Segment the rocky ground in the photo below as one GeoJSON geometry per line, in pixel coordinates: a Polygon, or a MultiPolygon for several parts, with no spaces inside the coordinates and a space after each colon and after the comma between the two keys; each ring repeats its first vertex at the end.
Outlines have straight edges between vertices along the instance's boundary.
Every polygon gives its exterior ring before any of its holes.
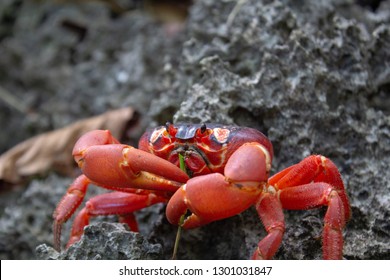
{"type": "MultiPolygon", "coordinates": [[[[322,154],[333,160],[339,168],[349,194],[353,216],[345,230],[344,259],[390,259],[390,115],[390,1],[361,1],[343,0],[321,1],[259,1],[253,0],[227,1],[196,0],[191,7],[184,25],[168,23],[146,11],[140,1],[128,1],[125,11],[119,14],[101,2],[68,2],[5,0],[0,3],[0,90],[13,96],[12,101],[0,99],[0,119],[2,127],[0,138],[0,153],[31,136],[60,127],[80,119],[124,106],[131,106],[140,113],[139,121],[130,132],[129,143],[134,145],[145,128],[170,121],[179,122],[213,122],[253,127],[265,133],[274,144],[273,173],[299,161],[309,154],[322,154]]],[[[170,259],[176,230],[165,220],[163,204],[144,210],[137,215],[140,225],[140,234],[130,233],[112,217],[96,219],[97,224],[88,228],[81,242],[60,254],[52,249],[52,212],[72,179],[52,172],[46,177],[33,178],[25,185],[7,187],[2,183],[0,222],[0,259],[7,259],[109,259],[170,259]]],[[[183,233],[178,253],[178,259],[249,259],[258,240],[266,234],[253,208],[240,215],[183,233]]],[[[324,208],[306,211],[285,211],[286,233],[275,259],[320,259],[324,208]]],[[[64,244],[70,227],[69,222],[64,228],[64,244]]],[[[90,187],[91,195],[99,190],[90,187]]]]}

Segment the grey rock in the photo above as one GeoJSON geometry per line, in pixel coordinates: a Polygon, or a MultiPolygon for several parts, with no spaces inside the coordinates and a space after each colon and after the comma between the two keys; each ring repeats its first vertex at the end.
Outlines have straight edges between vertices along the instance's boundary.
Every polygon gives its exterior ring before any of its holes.
{"type": "Polygon", "coordinates": [[[100,259],[109,260],[140,260],[161,259],[161,245],[157,244],[151,244],[140,234],[128,231],[130,230],[122,224],[102,222],[94,225],[87,226],[80,241],[72,245],[65,251],[59,253],[45,244],[40,245],[36,248],[38,257],[42,259],[68,259],[79,260],[83,259],[94,260],[100,259]]]}
{"type": "MultiPolygon", "coordinates": [[[[273,1],[262,3],[248,1],[240,8],[230,28],[223,28],[223,23],[207,12],[221,11],[227,19],[234,6],[203,1],[193,25],[193,35],[183,52],[189,62],[197,65],[202,73],[201,77],[188,91],[190,96],[185,99],[174,117],[175,121],[211,121],[243,125],[255,127],[267,134],[273,143],[275,151],[274,172],[293,164],[310,154],[322,154],[332,159],[340,167],[351,201],[353,216],[345,231],[344,258],[359,259],[389,259],[389,223],[386,219],[389,215],[389,148],[389,106],[390,94],[388,86],[389,76],[389,23],[388,12],[385,21],[367,26],[356,19],[343,17],[338,11],[338,5],[331,5],[317,13],[300,13],[293,3],[273,1]],[[200,28],[205,17],[209,19],[207,28],[200,28]],[[199,57],[199,47],[203,53],[199,57]]],[[[286,232],[282,246],[275,257],[285,259],[320,258],[321,245],[320,240],[324,210],[311,210],[304,212],[286,212],[286,232]]],[[[231,234],[236,236],[243,231],[248,234],[245,238],[253,248],[258,237],[254,237],[252,221],[233,228],[239,229],[231,234]]],[[[305,5],[299,9],[313,8],[314,3],[305,5]]]]}

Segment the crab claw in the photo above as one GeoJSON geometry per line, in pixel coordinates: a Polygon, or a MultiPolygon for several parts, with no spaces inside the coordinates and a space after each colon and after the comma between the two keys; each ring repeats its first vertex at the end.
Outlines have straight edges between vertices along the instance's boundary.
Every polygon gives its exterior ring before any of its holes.
{"type": "Polygon", "coordinates": [[[191,179],[175,193],[168,203],[166,212],[169,222],[173,224],[180,224],[181,218],[189,210],[192,214],[186,218],[181,226],[186,229],[200,226],[216,220],[222,219],[233,216],[245,210],[255,203],[262,190],[263,186],[267,180],[269,171],[268,160],[269,155],[262,145],[255,143],[251,143],[242,146],[230,157],[224,170],[225,176],[219,173],[215,173],[196,177],[191,179]]]}
{"type": "Polygon", "coordinates": [[[99,185],[117,189],[135,188],[174,192],[184,183],[190,178],[178,167],[171,163],[156,156],[130,146],[120,144],[108,131],[97,130],[84,135],[76,144],[73,151],[74,158],[85,175],[92,181],[99,185]]]}
{"type": "Polygon", "coordinates": [[[77,164],[82,158],[84,153],[89,147],[94,146],[99,146],[111,144],[120,144],[120,143],[116,138],[112,136],[111,132],[107,130],[95,130],[88,132],[81,136],[76,143],[73,149],[72,154],[77,164]]]}
{"type": "Polygon", "coordinates": [[[182,215],[186,214],[188,208],[192,214],[184,220],[183,227],[187,229],[201,226],[216,220],[222,219],[233,216],[245,210],[255,202],[258,193],[253,188],[242,189],[226,181],[224,176],[218,173],[211,174],[191,179],[182,187],[176,192],[169,202],[167,208],[167,217],[170,223],[175,224],[179,224],[182,215]]]}
{"type": "MultiPolygon", "coordinates": [[[[60,251],[61,226],[69,219],[83,201],[89,184],[93,183],[108,189],[112,189],[128,193],[124,195],[130,207],[137,206],[141,208],[157,202],[165,201],[167,196],[174,192],[188,180],[187,174],[173,164],[153,155],[130,146],[119,144],[119,141],[113,137],[109,131],[96,130],[83,135],[77,142],[73,150],[73,155],[75,160],[83,172],[70,186],[58,205],[53,215],[54,221],[53,227],[55,248],[60,251]],[[153,196],[147,196],[144,201],[139,202],[139,196],[147,194],[151,194],[152,191],[156,196],[156,200],[153,196]]],[[[129,208],[112,202],[106,199],[99,202],[99,210],[105,209],[110,213],[116,214],[126,211],[130,211],[129,208]]],[[[72,232],[72,239],[71,243],[78,239],[81,233],[85,222],[89,216],[96,214],[93,210],[87,210],[75,224],[75,233],[72,232]]]]}

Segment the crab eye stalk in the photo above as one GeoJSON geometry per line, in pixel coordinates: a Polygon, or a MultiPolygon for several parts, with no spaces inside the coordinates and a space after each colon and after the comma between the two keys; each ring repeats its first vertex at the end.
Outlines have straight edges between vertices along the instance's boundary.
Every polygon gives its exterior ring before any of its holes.
{"type": "Polygon", "coordinates": [[[201,128],[200,126],[200,130],[201,134],[204,134],[206,132],[207,128],[205,123],[202,123],[201,128]]]}
{"type": "Polygon", "coordinates": [[[167,123],[166,121],[165,128],[166,132],[169,136],[170,137],[174,137],[176,134],[177,133],[177,129],[175,128],[173,124],[168,121],[167,123]]]}
{"type": "Polygon", "coordinates": [[[169,129],[171,125],[171,124],[168,120],[165,125],[166,130],[169,134],[169,129]]]}

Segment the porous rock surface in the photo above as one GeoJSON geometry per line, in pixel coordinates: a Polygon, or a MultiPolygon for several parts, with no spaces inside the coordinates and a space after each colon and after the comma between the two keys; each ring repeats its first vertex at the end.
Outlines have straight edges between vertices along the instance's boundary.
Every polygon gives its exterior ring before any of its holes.
{"type": "MultiPolygon", "coordinates": [[[[352,218],[345,228],[344,259],[390,259],[390,172],[390,1],[382,1],[375,10],[361,6],[350,0],[316,1],[224,1],[198,0],[192,5],[185,29],[174,36],[167,36],[161,24],[137,10],[112,18],[105,7],[97,4],[60,7],[52,4],[23,3],[7,0],[3,5],[15,15],[13,21],[7,21],[10,32],[1,34],[0,70],[7,75],[0,75],[1,85],[19,96],[41,117],[27,120],[8,108],[8,114],[1,115],[2,122],[9,117],[4,129],[17,140],[36,132],[58,127],[79,118],[120,106],[133,106],[142,113],[140,125],[130,135],[135,140],[145,127],[167,122],[212,122],[254,127],[265,133],[274,144],[273,174],[311,154],[321,154],[330,158],[339,167],[351,202],[352,218]],[[84,37],[65,28],[64,21],[74,23],[86,32],[84,37]],[[33,4],[35,13],[28,12],[33,4]]],[[[164,215],[164,205],[157,205],[138,214],[142,237],[102,222],[86,228],[87,234],[79,244],[60,254],[52,250],[51,213],[71,180],[52,174],[47,178],[35,179],[25,188],[4,193],[2,200],[3,208],[0,219],[0,255],[2,259],[65,258],[69,259],[150,258],[170,259],[176,228],[168,223],[164,215]],[[111,241],[89,243],[86,239],[111,241]]],[[[196,229],[183,232],[178,253],[178,259],[249,259],[258,241],[266,234],[253,208],[239,215],[196,229]]],[[[275,259],[321,259],[321,235],[325,208],[305,211],[285,211],[286,233],[275,259]]],[[[63,244],[69,232],[69,222],[64,228],[63,244]]],[[[2,150],[13,144],[1,139],[2,150]]]]}
{"type": "Polygon", "coordinates": [[[133,259],[138,260],[161,259],[162,255],[161,244],[150,244],[142,235],[130,231],[123,224],[102,222],[95,225],[91,225],[85,228],[84,234],[81,240],[67,250],[59,254],[58,252],[45,244],[39,245],[36,250],[38,257],[45,259],[72,259],[76,260],[87,259],[97,259],[126,260],[133,259]]]}

